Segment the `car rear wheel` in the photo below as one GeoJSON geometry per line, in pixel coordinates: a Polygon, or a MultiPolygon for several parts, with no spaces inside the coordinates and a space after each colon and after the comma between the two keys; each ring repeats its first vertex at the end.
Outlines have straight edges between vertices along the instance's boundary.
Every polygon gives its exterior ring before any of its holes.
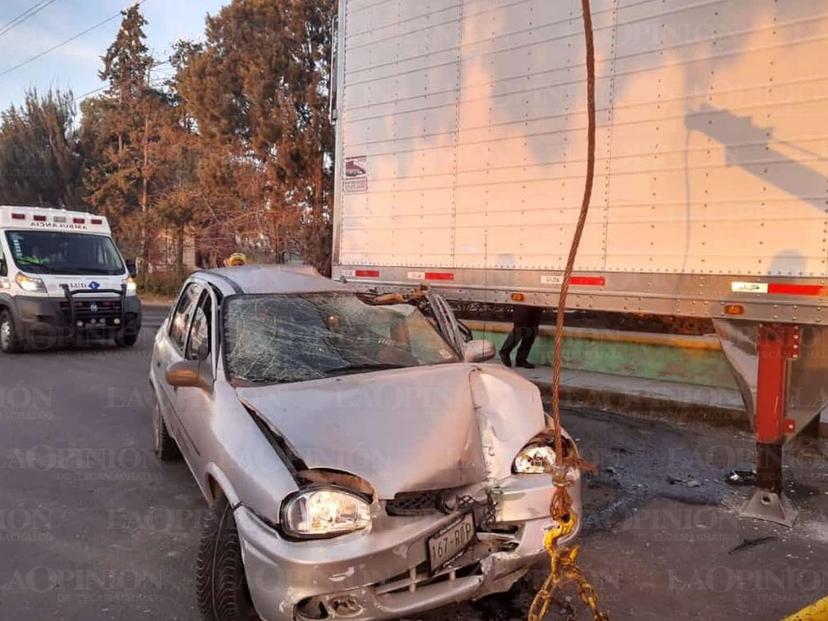
{"type": "Polygon", "coordinates": [[[199,549],[196,570],[197,596],[202,617],[206,621],[260,621],[252,602],[247,584],[241,552],[241,548],[232,508],[223,496],[217,500],[208,514],[204,527],[199,549]]]}
{"type": "Polygon", "coordinates": [[[152,426],[153,424],[153,445],[156,456],[162,461],[171,461],[180,458],[181,454],[178,446],[174,438],[170,435],[163,418],[157,399],[153,411],[152,426]]]}
{"type": "Polygon", "coordinates": [[[20,353],[23,349],[23,344],[17,335],[12,316],[8,310],[4,310],[0,315],[0,350],[7,354],[20,353]]]}

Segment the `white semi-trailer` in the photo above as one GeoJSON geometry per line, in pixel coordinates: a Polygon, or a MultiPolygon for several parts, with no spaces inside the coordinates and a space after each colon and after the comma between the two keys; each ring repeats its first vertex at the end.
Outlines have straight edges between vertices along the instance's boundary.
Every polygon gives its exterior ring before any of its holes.
{"type": "MultiPolygon", "coordinates": [[[[597,66],[597,135],[596,176],[590,212],[568,300],[573,308],[714,318],[757,425],[761,461],[774,460],[782,441],[798,432],[828,404],[828,277],[828,69],[828,4],[823,0],[596,0],[593,4],[597,66]]],[[[580,3],[575,0],[340,0],[334,110],[337,126],[334,276],[378,290],[428,283],[450,299],[555,306],[582,195],[586,161],[586,71],[580,3]]],[[[761,483],[772,495],[756,500],[789,517],[778,481],[760,466],[761,483]]]]}

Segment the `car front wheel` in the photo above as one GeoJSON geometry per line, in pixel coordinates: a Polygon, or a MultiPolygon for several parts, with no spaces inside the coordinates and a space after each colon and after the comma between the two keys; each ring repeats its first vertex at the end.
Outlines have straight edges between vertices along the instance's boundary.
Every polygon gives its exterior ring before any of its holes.
{"type": "Polygon", "coordinates": [[[20,353],[23,349],[23,345],[16,333],[13,318],[8,310],[4,310],[0,315],[0,350],[7,354],[20,353]]]}
{"type": "Polygon", "coordinates": [[[205,523],[199,549],[196,571],[197,595],[201,613],[204,621],[261,621],[252,602],[247,584],[241,551],[241,547],[232,508],[222,495],[215,503],[209,512],[205,523]]]}
{"type": "Polygon", "coordinates": [[[128,348],[132,347],[137,343],[139,336],[139,332],[132,329],[126,328],[117,332],[114,339],[117,346],[123,348],[128,348]]]}

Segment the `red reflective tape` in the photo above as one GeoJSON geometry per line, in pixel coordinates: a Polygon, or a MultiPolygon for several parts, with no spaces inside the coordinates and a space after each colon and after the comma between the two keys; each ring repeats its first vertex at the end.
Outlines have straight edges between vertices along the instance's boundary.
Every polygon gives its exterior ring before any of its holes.
{"type": "Polygon", "coordinates": [[[13,213],[11,217],[16,220],[25,220],[25,214],[13,213]]]}
{"type": "Polygon", "coordinates": [[[40,222],[44,222],[47,220],[46,216],[42,215],[34,215],[33,218],[34,221],[40,222]]]}
{"type": "Polygon", "coordinates": [[[85,219],[81,218],[73,218],[73,224],[85,224],[85,219]]]}
{"type": "Polygon", "coordinates": [[[91,224],[96,225],[101,225],[103,224],[103,220],[99,219],[92,219],[91,222],[91,224]]]}
{"type": "Polygon", "coordinates": [[[820,296],[828,294],[828,289],[821,285],[790,284],[784,283],[770,283],[768,286],[768,293],[780,295],[820,296]]]}
{"type": "Polygon", "coordinates": [[[453,281],[454,279],[454,273],[430,272],[425,272],[425,280],[430,280],[453,281]]]}
{"type": "Polygon", "coordinates": [[[603,287],[606,283],[605,277],[601,276],[575,276],[573,275],[570,281],[570,285],[585,286],[599,286],[603,287]]]}
{"type": "Polygon", "coordinates": [[[380,278],[380,270],[365,270],[367,269],[359,270],[360,269],[354,271],[354,277],[361,278],[380,278]]]}

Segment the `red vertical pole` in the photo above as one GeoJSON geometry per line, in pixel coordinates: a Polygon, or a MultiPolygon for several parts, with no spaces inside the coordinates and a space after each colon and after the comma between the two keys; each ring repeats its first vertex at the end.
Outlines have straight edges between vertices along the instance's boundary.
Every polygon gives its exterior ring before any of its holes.
{"type": "Polygon", "coordinates": [[[758,488],[778,494],[782,494],[782,447],[785,433],[792,430],[792,421],[786,420],[786,411],[788,392],[788,372],[789,362],[799,357],[799,328],[794,325],[772,324],[759,324],[757,345],[758,361],[757,395],[755,421],[755,427],[757,442],[757,470],[758,488]]]}

